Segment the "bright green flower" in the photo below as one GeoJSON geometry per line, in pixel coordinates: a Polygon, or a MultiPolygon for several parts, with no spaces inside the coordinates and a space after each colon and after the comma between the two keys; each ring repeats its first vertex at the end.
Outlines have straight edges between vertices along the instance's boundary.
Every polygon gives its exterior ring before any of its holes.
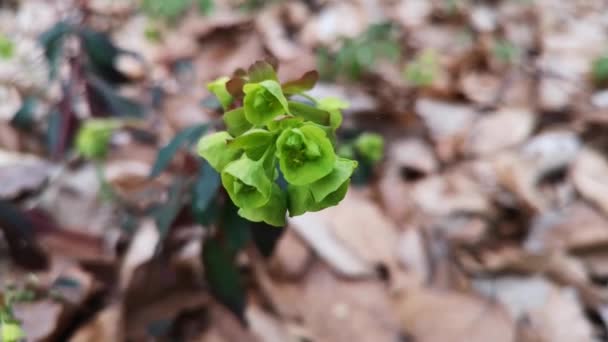
{"type": "Polygon", "coordinates": [[[376,163],[382,159],[383,155],[384,144],[384,140],[381,135],[373,133],[363,133],[355,141],[354,145],[357,150],[362,157],[373,163],[376,163]]]}
{"type": "Polygon", "coordinates": [[[264,168],[262,162],[255,161],[244,156],[239,159],[227,165],[221,173],[222,184],[227,191],[231,199],[239,208],[246,209],[253,209],[258,208],[266,204],[270,199],[272,186],[272,182],[264,168]]]}
{"type": "Polygon", "coordinates": [[[209,162],[209,163],[216,171],[220,172],[231,162],[237,159],[241,154],[240,150],[229,146],[228,142],[232,140],[232,136],[227,132],[221,131],[203,137],[198,141],[197,150],[198,154],[209,162]]]}
{"type": "Polygon", "coordinates": [[[207,84],[208,90],[212,92],[216,96],[225,111],[229,107],[233,100],[233,98],[226,88],[226,83],[231,79],[228,77],[221,77],[207,84]]]}
{"type": "Polygon", "coordinates": [[[349,108],[349,103],[337,98],[329,97],[319,100],[317,103],[317,107],[330,113],[330,128],[334,129],[338,128],[341,124],[343,120],[341,110],[349,108]]]}
{"type": "Polygon", "coordinates": [[[289,113],[287,100],[282,92],[281,87],[278,82],[271,80],[266,80],[258,83],[249,83],[244,85],[243,90],[245,94],[244,101],[244,109],[247,120],[255,125],[264,125],[279,115],[289,113]]]}
{"type": "Polygon", "coordinates": [[[349,185],[351,176],[357,166],[357,162],[349,159],[339,158],[336,162],[334,168],[328,175],[309,185],[301,186],[288,185],[289,203],[289,211],[291,216],[301,215],[307,211],[318,211],[333,205],[337,205],[345,196],[349,185]]]}
{"type": "Polygon", "coordinates": [[[79,130],[76,137],[75,145],[78,152],[88,159],[99,159],[105,157],[108,151],[108,147],[111,139],[112,132],[120,126],[119,122],[115,120],[101,120],[95,119],[86,121],[79,130]]]}
{"type": "Polygon", "coordinates": [[[313,182],[325,176],[331,172],[335,163],[336,157],[333,147],[324,130],[312,124],[305,124],[298,128],[289,128],[284,130],[279,137],[277,141],[277,154],[279,158],[280,168],[286,180],[293,185],[305,185],[313,182]]]}
{"type": "Polygon", "coordinates": [[[242,107],[226,112],[223,117],[224,122],[226,125],[228,133],[235,137],[241,135],[252,127],[252,125],[245,117],[244,110],[242,107]]]}
{"type": "Polygon", "coordinates": [[[283,227],[286,223],[287,199],[286,193],[274,182],[269,201],[261,207],[253,209],[249,208],[241,208],[238,213],[241,216],[253,222],[265,222],[268,224],[279,227],[283,227]]]}

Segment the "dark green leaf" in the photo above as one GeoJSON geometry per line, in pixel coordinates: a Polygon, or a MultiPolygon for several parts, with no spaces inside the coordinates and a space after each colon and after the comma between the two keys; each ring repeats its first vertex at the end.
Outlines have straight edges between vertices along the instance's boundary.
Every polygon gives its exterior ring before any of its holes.
{"type": "Polygon", "coordinates": [[[176,134],[170,142],[159,150],[157,157],[150,173],[150,178],[154,178],[164,171],[180,148],[186,145],[190,146],[196,142],[206,131],[209,125],[205,124],[200,124],[195,126],[189,127],[176,134]]]}
{"type": "Polygon", "coordinates": [[[242,320],[244,320],[244,311],[246,303],[246,296],[244,284],[237,266],[235,262],[235,255],[218,237],[205,240],[202,250],[202,259],[205,272],[205,276],[212,294],[242,320]]]}
{"type": "Polygon", "coordinates": [[[258,249],[264,257],[269,257],[271,256],[278,241],[286,229],[277,229],[277,227],[274,227],[263,222],[255,222],[250,224],[250,228],[253,241],[258,249]]]}
{"type": "Polygon", "coordinates": [[[327,111],[321,110],[306,104],[298,102],[292,101],[288,101],[288,103],[291,114],[297,116],[324,126],[329,126],[330,122],[330,115],[327,111]]]}
{"type": "Polygon", "coordinates": [[[43,46],[46,57],[50,67],[50,77],[53,78],[56,76],[60,58],[62,54],[64,38],[72,31],[72,26],[62,21],[56,24],[51,28],[43,33],[39,37],[39,43],[43,46]]]}
{"type": "Polygon", "coordinates": [[[86,28],[80,31],[80,35],[82,39],[82,45],[87,55],[90,68],[94,71],[96,75],[111,83],[124,83],[129,81],[128,77],[118,70],[116,69],[115,64],[116,58],[121,54],[126,53],[126,51],[120,49],[113,44],[110,38],[106,34],[86,28]]]}
{"type": "Polygon", "coordinates": [[[21,107],[11,120],[11,124],[15,127],[20,129],[25,130],[29,129],[32,125],[34,121],[33,115],[36,108],[38,102],[36,98],[32,96],[28,96],[23,102],[21,107]]]}
{"type": "Polygon", "coordinates": [[[174,181],[169,190],[167,201],[161,206],[155,210],[154,215],[160,238],[159,241],[163,241],[169,231],[169,229],[184,205],[182,196],[184,195],[185,182],[182,177],[177,177],[174,181]]]}
{"type": "Polygon", "coordinates": [[[0,200],[0,229],[2,230],[4,239],[7,243],[9,250],[14,262],[24,267],[31,269],[45,269],[48,265],[48,261],[47,257],[37,245],[34,238],[34,221],[24,212],[19,208],[15,206],[8,201],[0,200]]]}
{"type": "Polygon", "coordinates": [[[221,219],[220,229],[221,233],[225,240],[226,246],[231,252],[235,253],[245,247],[245,245],[249,242],[251,238],[249,230],[249,225],[252,223],[238,215],[239,208],[228,198],[223,210],[223,215],[221,219]]]}
{"type": "Polygon", "coordinates": [[[199,224],[207,225],[213,220],[211,209],[212,209],[212,202],[217,198],[221,183],[220,175],[205,161],[200,169],[193,191],[193,197],[191,205],[193,215],[199,224]]]}
{"type": "Polygon", "coordinates": [[[141,104],[118,94],[115,88],[114,88],[103,80],[95,77],[90,77],[88,81],[87,93],[89,100],[92,104],[92,108],[94,116],[106,116],[110,114],[114,116],[125,117],[134,117],[139,118],[144,116],[145,110],[141,104]]]}
{"type": "Polygon", "coordinates": [[[300,93],[305,91],[310,90],[314,87],[317,82],[319,78],[319,73],[316,71],[309,71],[299,78],[299,79],[287,82],[282,85],[282,89],[285,94],[293,94],[300,93]]]}

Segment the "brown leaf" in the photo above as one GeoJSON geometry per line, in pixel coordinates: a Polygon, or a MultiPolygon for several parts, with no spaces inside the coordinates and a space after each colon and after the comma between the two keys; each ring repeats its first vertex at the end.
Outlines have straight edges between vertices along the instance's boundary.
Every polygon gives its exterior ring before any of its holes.
{"type": "Polygon", "coordinates": [[[121,304],[112,304],[101,311],[89,322],[79,329],[70,340],[70,342],[94,342],[115,341],[119,341],[124,339],[123,333],[124,329],[122,326],[123,316],[121,304]]]}
{"type": "Polygon", "coordinates": [[[583,197],[595,204],[605,212],[603,213],[608,213],[608,163],[603,156],[593,150],[585,149],[579,153],[574,165],[573,176],[574,184],[583,197]]]}
{"type": "Polygon", "coordinates": [[[462,341],[481,342],[491,341],[500,342],[510,342],[514,340],[515,331],[513,322],[501,305],[487,301],[471,296],[455,292],[446,292],[420,288],[405,290],[399,294],[396,304],[404,331],[417,341],[426,342],[462,341]]]}

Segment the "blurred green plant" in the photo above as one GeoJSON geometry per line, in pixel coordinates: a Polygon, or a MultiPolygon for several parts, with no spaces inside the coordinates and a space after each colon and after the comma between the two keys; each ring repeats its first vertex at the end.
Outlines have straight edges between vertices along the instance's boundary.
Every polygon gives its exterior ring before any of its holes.
{"type": "Polygon", "coordinates": [[[14,42],[8,38],[8,37],[1,33],[0,34],[0,59],[10,59],[14,54],[14,48],[15,50],[14,42]]]}
{"type": "Polygon", "coordinates": [[[214,10],[214,4],[213,0],[143,0],[141,4],[141,9],[147,16],[152,18],[166,20],[170,22],[174,22],[187,12],[194,4],[201,14],[208,15],[214,10]]]}
{"type": "Polygon", "coordinates": [[[384,157],[384,139],[380,134],[369,132],[362,132],[352,138],[344,138],[339,141],[337,151],[338,155],[342,157],[356,160],[359,166],[353,174],[352,178],[353,184],[367,184],[372,177],[377,164],[381,162],[384,157]]]}
{"type": "Polygon", "coordinates": [[[33,290],[26,288],[18,288],[14,286],[7,286],[0,294],[0,331],[1,341],[12,342],[22,341],[26,337],[20,323],[16,318],[13,312],[13,304],[20,302],[26,302],[34,300],[36,296],[35,292],[33,290]]]}
{"type": "Polygon", "coordinates": [[[437,54],[434,50],[428,49],[419,54],[416,59],[407,64],[404,71],[404,77],[408,82],[417,87],[423,87],[431,85],[436,78],[440,70],[440,67],[437,54]]]}
{"type": "Polygon", "coordinates": [[[393,62],[399,61],[401,53],[399,43],[396,37],[396,30],[391,22],[376,24],[372,25],[363,33],[355,38],[347,38],[343,39],[340,47],[336,52],[332,52],[329,48],[325,47],[320,48],[317,53],[317,64],[320,75],[322,79],[333,80],[337,78],[344,77],[350,80],[356,80],[360,78],[362,74],[370,70],[374,64],[380,59],[387,59],[393,62]]]}
{"type": "Polygon", "coordinates": [[[515,64],[519,62],[522,56],[522,52],[520,48],[507,40],[502,39],[495,42],[492,49],[493,56],[500,61],[507,64],[515,64]]]}
{"type": "Polygon", "coordinates": [[[592,64],[591,72],[592,80],[596,86],[605,86],[608,82],[608,53],[600,56],[595,59],[592,64]]]}

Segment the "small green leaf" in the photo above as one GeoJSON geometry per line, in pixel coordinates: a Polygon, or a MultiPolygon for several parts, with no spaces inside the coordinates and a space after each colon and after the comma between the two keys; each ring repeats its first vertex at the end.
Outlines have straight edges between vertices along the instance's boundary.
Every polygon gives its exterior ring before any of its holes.
{"type": "Polygon", "coordinates": [[[233,136],[238,136],[250,129],[253,125],[246,119],[244,109],[245,108],[242,107],[229,111],[224,114],[223,119],[229,133],[233,136]]]}
{"type": "Polygon", "coordinates": [[[330,118],[330,113],[324,110],[316,108],[306,104],[298,102],[292,101],[288,101],[289,108],[291,113],[296,116],[325,126],[329,126],[331,121],[330,118]]]}
{"type": "Polygon", "coordinates": [[[205,272],[205,277],[212,293],[219,301],[225,305],[240,318],[243,319],[246,299],[246,294],[242,279],[234,258],[234,253],[231,252],[220,239],[215,238],[205,240],[202,250],[202,260],[205,272]]]}
{"type": "Polygon", "coordinates": [[[158,18],[170,20],[175,20],[184,13],[191,4],[191,0],[143,0],[142,5],[141,5],[144,12],[149,16],[154,18],[158,18]]]}
{"type": "Polygon", "coordinates": [[[257,83],[249,83],[244,85],[243,90],[245,93],[244,104],[245,116],[249,122],[255,125],[264,125],[279,115],[289,113],[288,102],[281,90],[280,84],[273,80],[267,80],[257,83]]]}
{"type": "Polygon", "coordinates": [[[270,80],[278,82],[278,80],[274,69],[272,65],[265,61],[258,61],[249,67],[248,72],[249,81],[253,83],[258,83],[263,81],[270,80]]]}
{"type": "Polygon", "coordinates": [[[149,176],[150,178],[154,178],[161,174],[169,165],[171,161],[180,148],[191,145],[202,135],[203,135],[209,126],[206,124],[200,124],[185,129],[175,135],[171,141],[159,150],[158,154],[149,176]]]}
{"type": "Polygon", "coordinates": [[[264,205],[262,207],[253,209],[249,208],[241,208],[238,213],[241,216],[253,222],[264,222],[270,225],[278,227],[284,227],[286,223],[287,200],[286,195],[277,184],[273,184],[270,200],[264,205]]]}
{"type": "Polygon", "coordinates": [[[88,159],[103,159],[107,153],[112,132],[120,126],[119,122],[115,120],[109,120],[93,119],[85,122],[80,128],[76,136],[75,146],[78,152],[88,159]]]}
{"type": "Polygon", "coordinates": [[[221,77],[207,84],[208,90],[212,92],[217,98],[220,102],[224,110],[227,110],[233,100],[233,98],[226,88],[226,84],[230,79],[227,77],[221,77]]]}
{"type": "Polygon", "coordinates": [[[0,59],[10,59],[14,54],[15,47],[14,42],[4,35],[5,34],[0,33],[0,59]]]}
{"type": "Polygon", "coordinates": [[[234,149],[243,149],[250,159],[257,160],[263,156],[265,152],[269,147],[276,135],[264,129],[251,129],[240,136],[228,142],[229,146],[234,149]]]}
{"type": "Polygon", "coordinates": [[[197,147],[197,151],[200,156],[207,160],[212,167],[219,172],[220,172],[230,163],[237,159],[241,154],[241,150],[233,148],[229,146],[228,141],[232,139],[229,133],[221,131],[209,135],[203,136],[199,141],[197,147]]]}
{"type": "Polygon", "coordinates": [[[290,183],[296,185],[304,185],[309,184],[325,176],[331,172],[335,163],[336,157],[333,147],[324,130],[311,124],[306,124],[298,128],[287,129],[282,132],[277,141],[277,153],[281,170],[286,180],[290,183]]]}
{"type": "Polygon", "coordinates": [[[601,56],[593,61],[592,68],[592,78],[595,84],[599,86],[605,85],[608,81],[608,54],[604,54],[606,55],[601,56]]]}
{"type": "Polygon", "coordinates": [[[264,169],[263,164],[252,160],[244,156],[239,159],[227,165],[221,173],[222,183],[228,194],[234,203],[240,208],[259,208],[268,202],[270,198],[272,183],[264,169]]]}
{"type": "Polygon", "coordinates": [[[310,90],[314,87],[317,82],[319,78],[319,73],[316,71],[309,71],[299,78],[299,79],[287,82],[282,85],[283,92],[286,94],[295,94],[310,90]]]}

